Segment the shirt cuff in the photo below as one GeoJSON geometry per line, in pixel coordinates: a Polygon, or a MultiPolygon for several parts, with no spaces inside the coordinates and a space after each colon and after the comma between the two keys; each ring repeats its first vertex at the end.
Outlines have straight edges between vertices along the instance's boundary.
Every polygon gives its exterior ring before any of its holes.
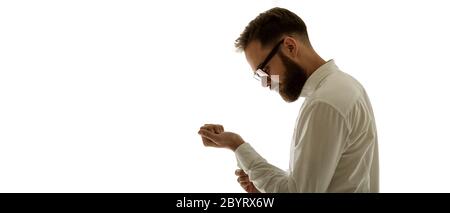
{"type": "Polygon", "coordinates": [[[261,161],[265,161],[265,159],[260,156],[253,148],[249,143],[243,143],[235,150],[235,154],[239,168],[243,169],[245,171],[252,169],[252,167],[256,162],[261,161]]]}

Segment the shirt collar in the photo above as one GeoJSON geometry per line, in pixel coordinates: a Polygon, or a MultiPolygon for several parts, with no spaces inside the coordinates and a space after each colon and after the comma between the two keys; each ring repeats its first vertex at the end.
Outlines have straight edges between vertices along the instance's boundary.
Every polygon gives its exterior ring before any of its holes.
{"type": "Polygon", "coordinates": [[[326,63],[321,66],[310,75],[304,85],[301,92],[301,97],[307,97],[311,96],[320,85],[321,82],[330,74],[338,69],[333,59],[326,62],[326,63]]]}

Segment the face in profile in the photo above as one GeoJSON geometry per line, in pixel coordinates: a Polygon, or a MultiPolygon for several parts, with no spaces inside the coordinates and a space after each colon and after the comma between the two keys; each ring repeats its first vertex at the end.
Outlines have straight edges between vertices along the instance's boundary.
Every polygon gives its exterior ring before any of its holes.
{"type": "Polygon", "coordinates": [[[278,48],[284,46],[282,45],[283,40],[276,45],[272,49],[262,48],[261,43],[256,41],[250,43],[245,51],[246,56],[249,63],[255,71],[255,75],[260,76],[256,79],[262,80],[262,85],[278,92],[285,102],[293,102],[297,100],[308,77],[308,76],[304,69],[298,64],[286,55],[278,48]]]}

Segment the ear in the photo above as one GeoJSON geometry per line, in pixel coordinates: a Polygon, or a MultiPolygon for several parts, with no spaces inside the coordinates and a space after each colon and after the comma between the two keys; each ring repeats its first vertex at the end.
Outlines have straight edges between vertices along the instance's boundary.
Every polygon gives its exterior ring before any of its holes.
{"type": "Polygon", "coordinates": [[[298,41],[295,38],[288,36],[284,39],[283,46],[283,50],[284,54],[290,57],[295,58],[298,56],[299,51],[299,45],[300,45],[298,41]]]}

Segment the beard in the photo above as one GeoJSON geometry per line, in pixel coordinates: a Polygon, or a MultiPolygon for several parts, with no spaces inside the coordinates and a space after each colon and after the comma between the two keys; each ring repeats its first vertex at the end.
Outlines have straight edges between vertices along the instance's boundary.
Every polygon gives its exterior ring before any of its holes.
{"type": "Polygon", "coordinates": [[[305,70],[281,52],[279,54],[282,62],[285,67],[285,74],[283,79],[283,83],[280,85],[279,92],[280,96],[288,103],[296,101],[299,97],[306,81],[308,76],[305,70]]]}

